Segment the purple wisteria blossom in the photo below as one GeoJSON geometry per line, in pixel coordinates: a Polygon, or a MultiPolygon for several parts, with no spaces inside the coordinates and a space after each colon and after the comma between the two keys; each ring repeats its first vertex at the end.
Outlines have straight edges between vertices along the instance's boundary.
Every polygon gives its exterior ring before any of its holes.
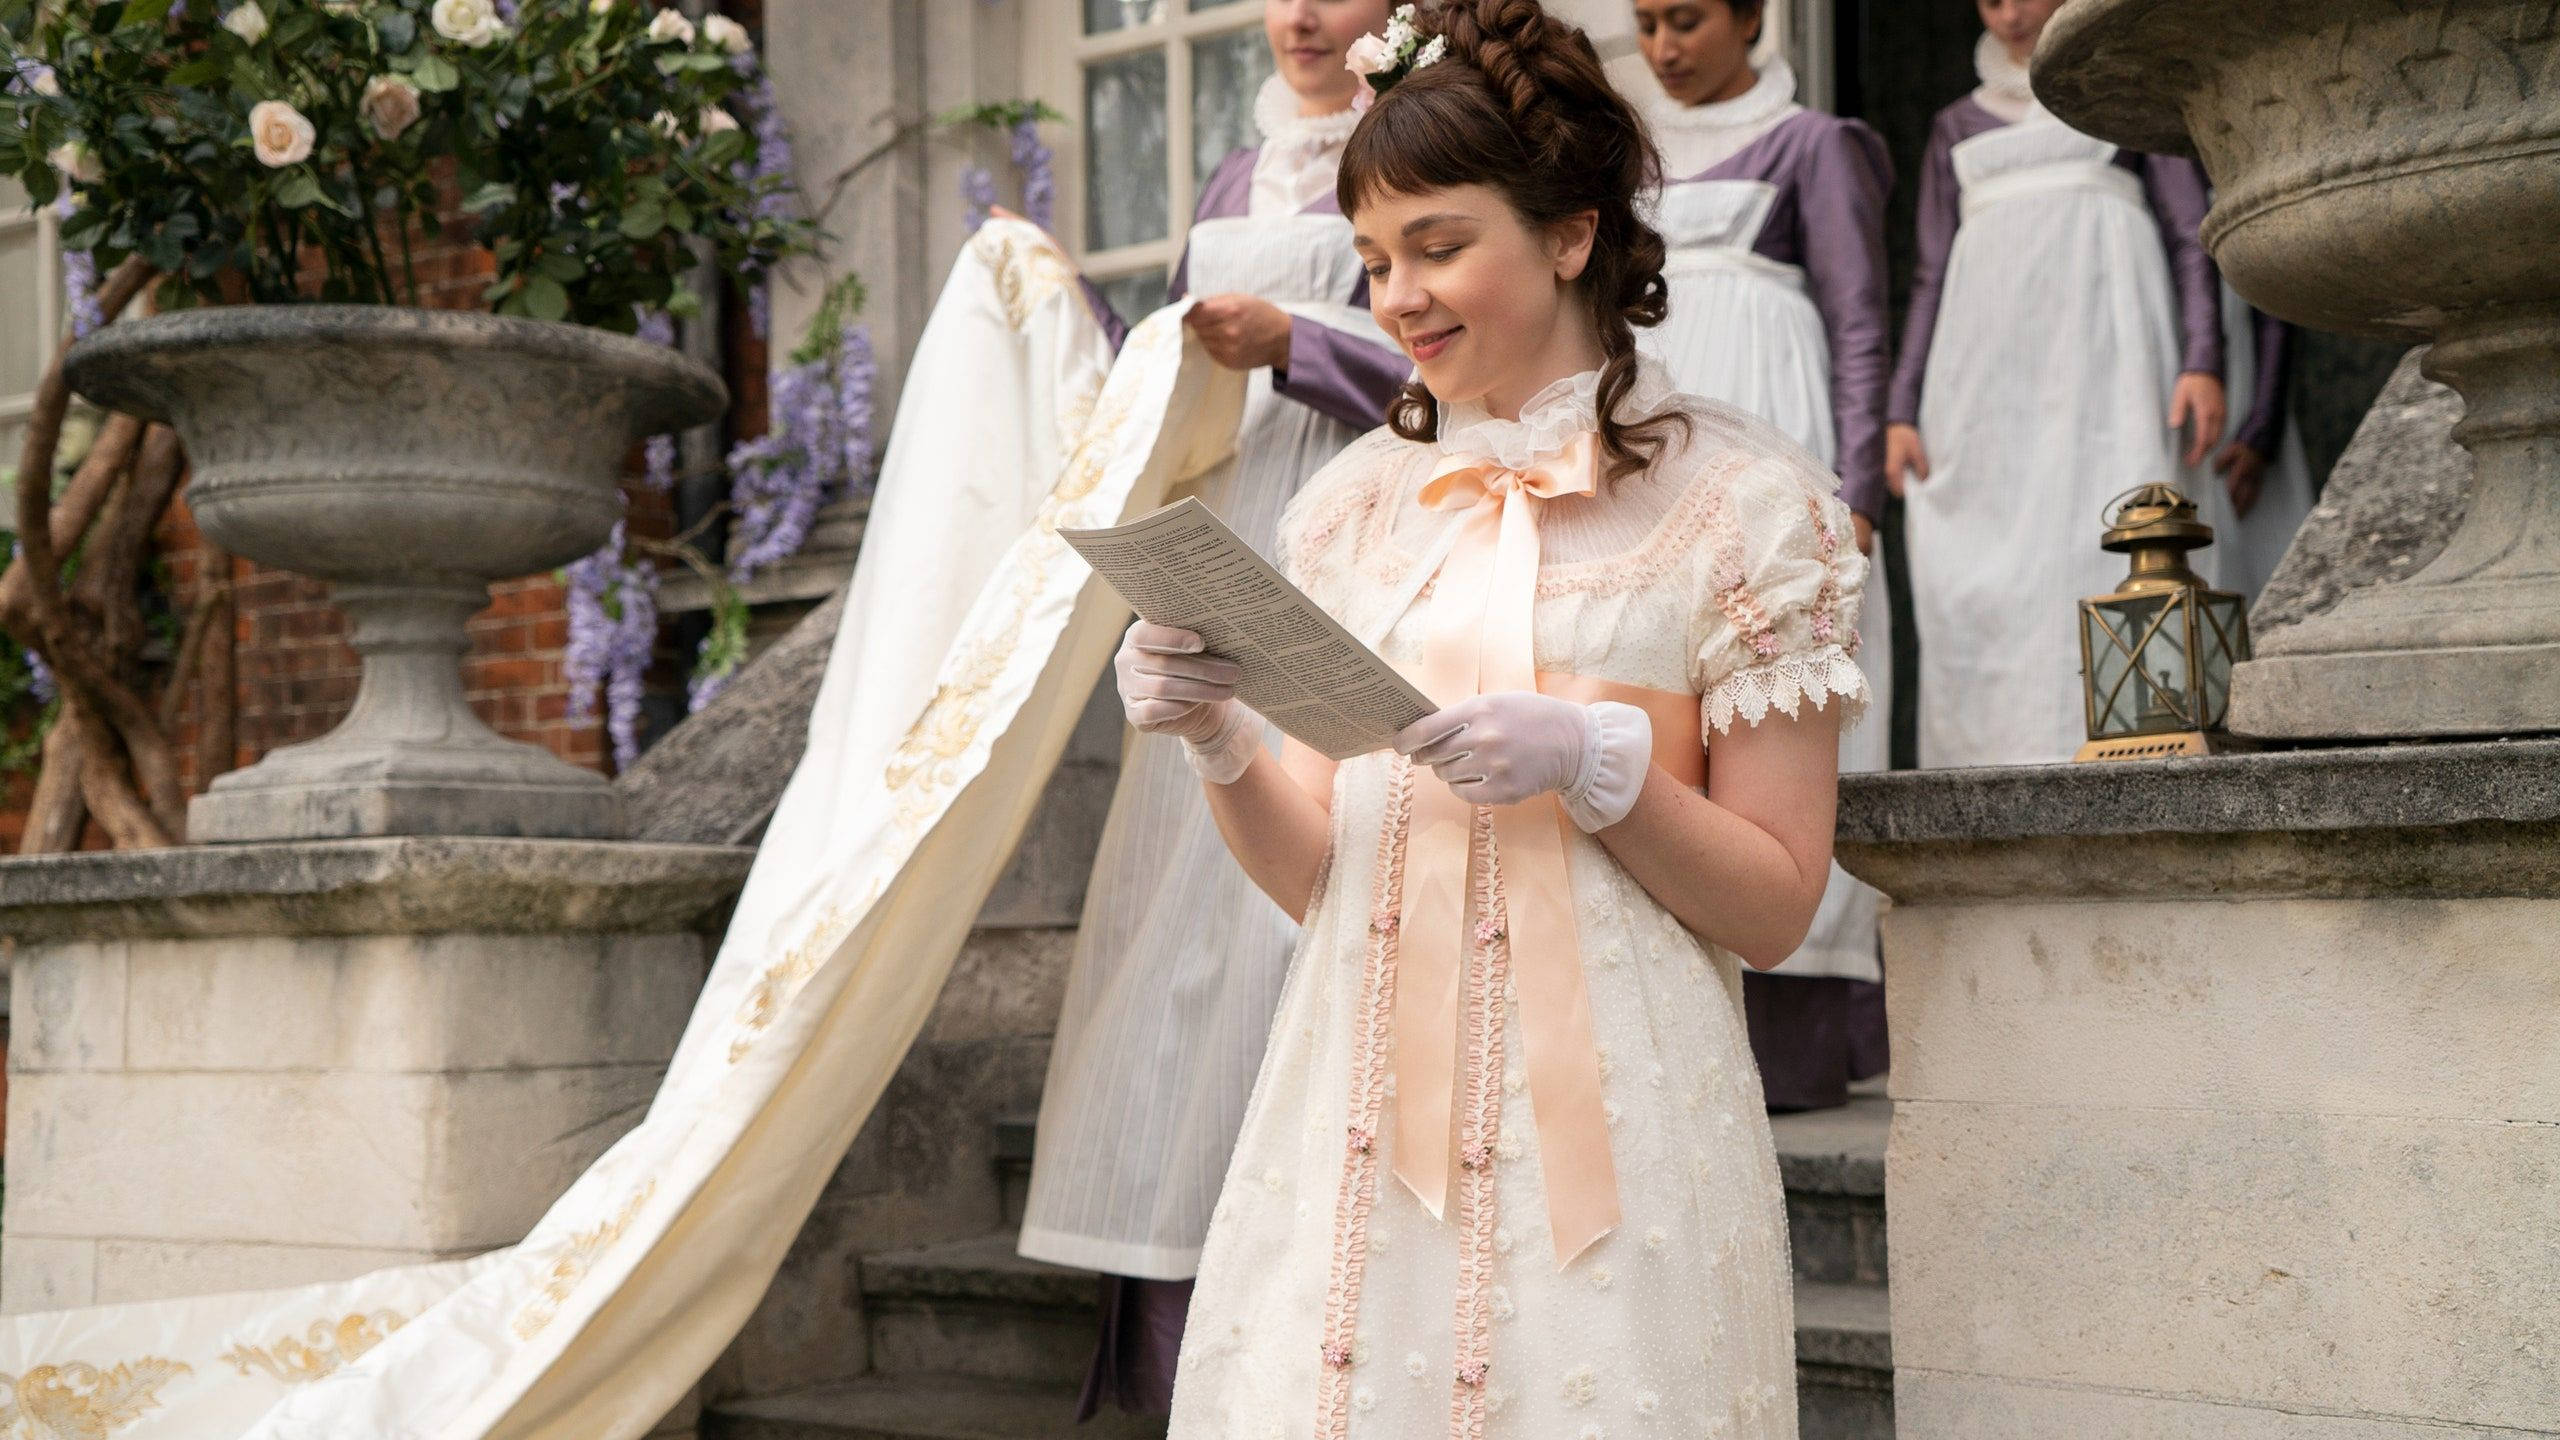
{"type": "Polygon", "coordinates": [[[1012,129],[1012,161],[1020,174],[1025,218],[1045,229],[1052,228],[1056,194],[1053,151],[1039,136],[1037,119],[1026,117],[1012,129]]]}
{"type": "Polygon", "coordinates": [[[647,562],[626,559],[626,525],[618,522],[606,547],[571,564],[566,570],[570,639],[563,661],[573,722],[593,719],[601,693],[617,770],[636,762],[644,676],[655,648],[657,570],[647,562]]]}
{"type": "Polygon", "coordinates": [[[877,378],[877,364],[867,326],[848,320],[841,333],[836,376],[838,413],[843,460],[841,485],[848,494],[869,494],[873,477],[874,390],[877,378]]]}
{"type": "MultiPolygon", "coordinates": [[[[649,489],[662,493],[672,489],[676,479],[678,440],[672,433],[649,436],[644,442],[644,482],[649,489]]],[[[664,312],[641,310],[634,335],[646,342],[671,348],[677,344],[677,331],[673,317],[664,312]]]]}
{"type": "MultiPolygon", "coordinates": [[[[753,169],[745,176],[755,195],[754,218],[787,221],[799,217],[800,203],[794,170],[795,163],[792,132],[769,78],[754,51],[734,57],[731,64],[740,74],[754,77],[751,87],[737,100],[756,139],[753,169]]],[[[769,283],[759,274],[748,285],[749,314],[754,334],[760,339],[770,339],[771,299],[769,283]]]]}
{"type": "Polygon", "coordinates": [[[40,704],[50,705],[57,699],[59,694],[57,681],[42,657],[36,650],[29,648],[22,652],[29,672],[29,691],[40,704]]]}
{"type": "Polygon", "coordinates": [[[964,228],[972,234],[985,223],[998,198],[992,174],[983,167],[973,165],[964,170],[960,180],[960,193],[966,207],[964,228]]]}
{"type": "MultiPolygon", "coordinates": [[[[62,281],[75,339],[84,337],[102,326],[106,320],[97,297],[98,269],[92,251],[66,251],[62,255],[62,281]]],[[[67,219],[76,209],[71,192],[66,190],[56,197],[54,205],[57,215],[67,219]]]]}

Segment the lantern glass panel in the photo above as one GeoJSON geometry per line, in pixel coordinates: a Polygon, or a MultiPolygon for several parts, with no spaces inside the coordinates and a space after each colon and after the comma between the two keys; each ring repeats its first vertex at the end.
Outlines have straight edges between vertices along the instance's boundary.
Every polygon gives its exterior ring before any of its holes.
{"type": "Polygon", "coordinates": [[[2143,732],[2175,731],[2197,728],[2189,629],[2193,617],[2187,592],[2176,592],[2157,599],[2157,623],[2146,623],[2148,635],[2140,662],[2149,681],[2140,700],[2136,726],[2143,732]]]}
{"type": "Polygon", "coordinates": [[[2080,607],[2089,654],[2089,708],[2095,723],[2088,737],[2099,741],[2119,735],[2148,735],[2181,728],[2181,719],[2161,708],[2161,696],[2142,676],[2157,678],[2168,665],[2168,688],[2183,700],[2186,693],[2186,622],[2177,594],[2127,594],[2107,600],[2090,600],[2080,607]]]}
{"type": "Polygon", "coordinates": [[[2226,716],[2232,667],[2250,657],[2244,598],[2234,594],[2205,591],[2202,601],[2199,666],[2206,702],[2202,723],[2208,727],[2220,727],[2226,716]]]}

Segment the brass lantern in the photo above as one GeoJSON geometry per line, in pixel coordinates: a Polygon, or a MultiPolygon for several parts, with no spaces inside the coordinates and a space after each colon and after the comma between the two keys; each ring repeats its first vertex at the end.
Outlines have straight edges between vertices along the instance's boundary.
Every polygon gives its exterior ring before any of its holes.
{"type": "Polygon", "coordinates": [[[2075,757],[2082,761],[2203,755],[2228,746],[2222,733],[2233,666],[2251,656],[2243,597],[2211,588],[2187,564],[2187,552],[2212,544],[2212,528],[2198,520],[2194,502],[2172,486],[2151,483],[2125,495],[2101,541],[2105,550],[2131,555],[2131,571],[2116,593],[2080,601],[2081,642],[2088,742],[2075,757]]]}

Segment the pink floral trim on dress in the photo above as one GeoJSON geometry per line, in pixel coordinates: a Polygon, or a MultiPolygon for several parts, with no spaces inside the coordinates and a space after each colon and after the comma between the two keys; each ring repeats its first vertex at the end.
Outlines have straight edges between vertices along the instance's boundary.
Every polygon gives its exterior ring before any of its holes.
{"type": "Polygon", "coordinates": [[[1757,660],[1766,661],[1778,657],[1782,647],[1766,609],[1749,589],[1741,533],[1723,494],[1713,493],[1705,527],[1711,549],[1709,583],[1712,599],[1757,660]]]}
{"type": "Polygon", "coordinates": [[[1816,551],[1823,568],[1823,580],[1813,602],[1810,620],[1812,637],[1819,645],[1841,641],[1846,652],[1854,657],[1860,641],[1853,629],[1842,642],[1838,620],[1838,611],[1842,593],[1837,572],[1837,559],[1840,546],[1838,535],[1830,526],[1822,497],[1807,496],[1807,507],[1816,538],[1816,551]]]}
{"type": "Polygon", "coordinates": [[[1459,1268],[1453,1328],[1455,1359],[1450,1431],[1452,1440],[1481,1440],[1485,1433],[1491,1352],[1494,1234],[1498,1218],[1498,1187],[1492,1159],[1500,1125],[1504,1014],[1503,998],[1509,986],[1507,907],[1494,842],[1491,810],[1475,810],[1473,905],[1475,947],[1466,988],[1458,1124],[1460,1176],[1458,1186],[1459,1268]]]}
{"type": "Polygon", "coordinates": [[[1414,773],[1411,763],[1398,756],[1388,761],[1387,796],[1354,1036],[1343,1178],[1338,1189],[1334,1246],[1321,1337],[1317,1429],[1318,1440],[1345,1440],[1349,1431],[1359,1303],[1368,1247],[1367,1230],[1378,1187],[1378,1138],[1386,1089],[1407,838],[1410,830],[1414,773]]]}

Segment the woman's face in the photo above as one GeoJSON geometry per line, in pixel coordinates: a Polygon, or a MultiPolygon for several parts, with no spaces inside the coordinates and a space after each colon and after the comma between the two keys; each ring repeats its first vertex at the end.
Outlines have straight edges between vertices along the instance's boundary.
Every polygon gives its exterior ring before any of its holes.
{"type": "Polygon", "coordinates": [[[1551,229],[1532,228],[1492,187],[1467,185],[1414,194],[1384,193],[1365,198],[1352,218],[1355,246],[1369,275],[1371,312],[1379,325],[1412,359],[1431,392],[1444,402],[1480,401],[1496,415],[1516,416],[1518,406],[1549,382],[1585,367],[1580,358],[1597,341],[1573,285],[1589,258],[1596,218],[1588,214],[1551,229]]]}
{"type": "Polygon", "coordinates": [[[1324,113],[1347,108],[1362,81],[1345,67],[1348,47],[1364,34],[1383,32],[1389,16],[1391,0],[1265,0],[1265,30],[1280,75],[1301,100],[1304,113],[1324,113]]]}
{"type": "Polygon", "coordinates": [[[1748,61],[1761,21],[1756,13],[1746,20],[1738,16],[1730,0],[1633,0],[1638,37],[1647,62],[1664,91],[1677,103],[1691,105],[1729,99],[1747,91],[1756,78],[1748,61]]]}
{"type": "Polygon", "coordinates": [[[2000,41],[2012,60],[2022,64],[2028,60],[2046,25],[2064,0],[1977,0],[1978,11],[1986,29],[2000,41]]]}

